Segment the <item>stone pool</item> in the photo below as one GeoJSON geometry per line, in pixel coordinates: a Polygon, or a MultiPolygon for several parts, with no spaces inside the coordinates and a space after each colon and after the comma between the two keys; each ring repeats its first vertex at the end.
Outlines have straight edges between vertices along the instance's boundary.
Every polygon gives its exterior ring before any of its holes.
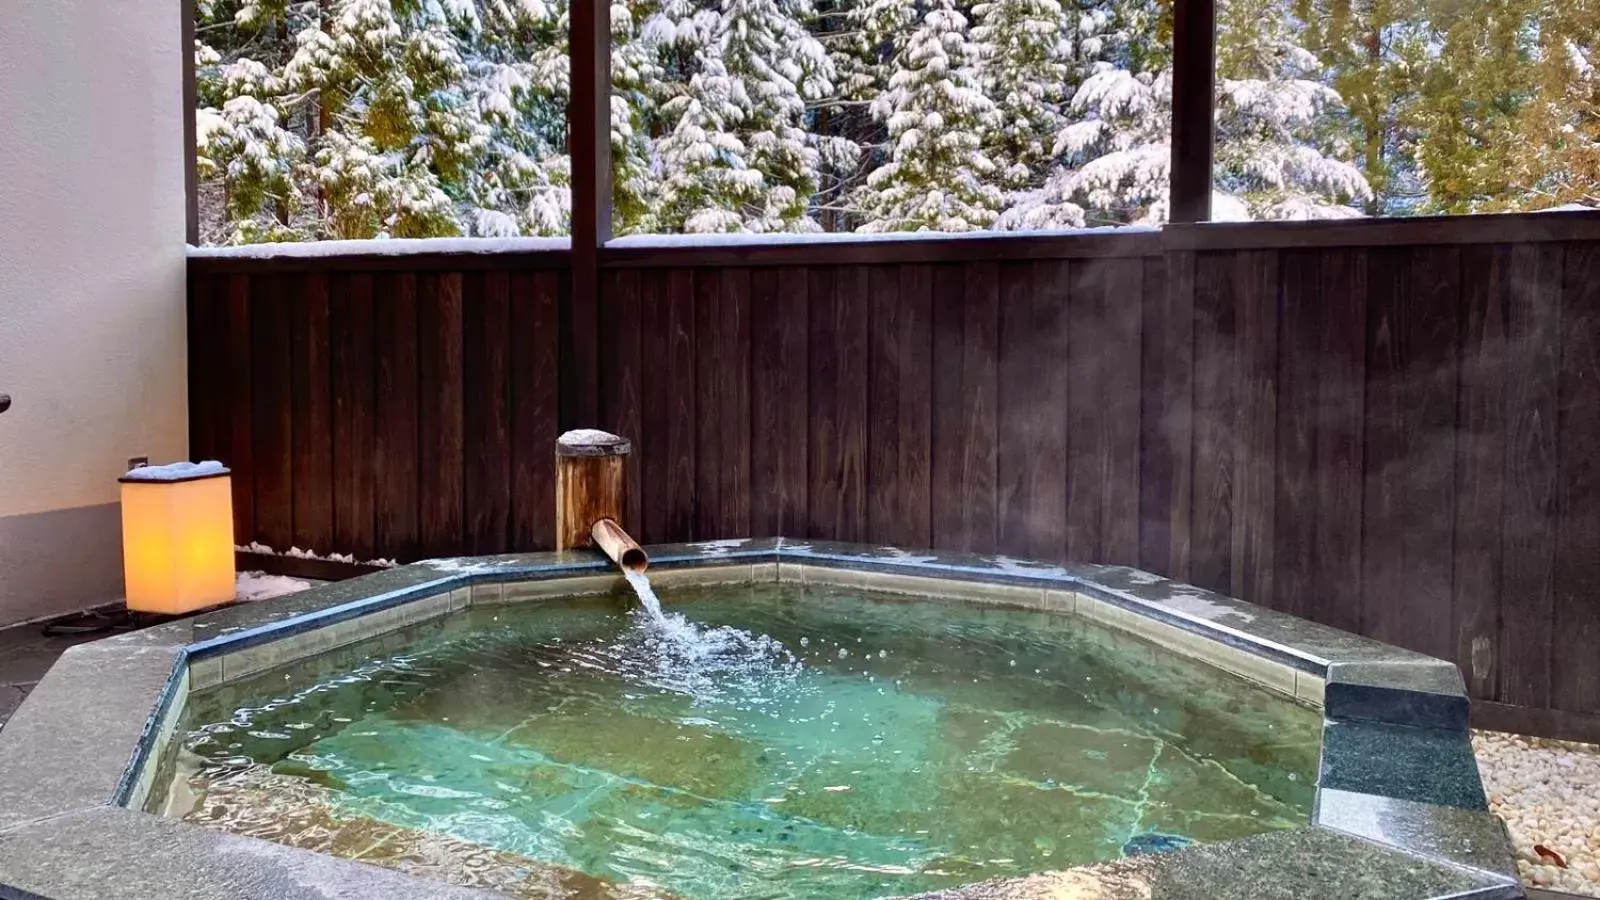
{"type": "Polygon", "coordinates": [[[652,576],[666,609],[658,622],[638,610],[604,560],[587,552],[433,561],[89,644],[67,652],[0,736],[0,885],[45,897],[168,896],[891,897],[1521,897],[1505,832],[1486,808],[1467,733],[1465,691],[1454,666],[1126,568],[1038,565],[1007,559],[777,539],[652,548],[652,576]]]}

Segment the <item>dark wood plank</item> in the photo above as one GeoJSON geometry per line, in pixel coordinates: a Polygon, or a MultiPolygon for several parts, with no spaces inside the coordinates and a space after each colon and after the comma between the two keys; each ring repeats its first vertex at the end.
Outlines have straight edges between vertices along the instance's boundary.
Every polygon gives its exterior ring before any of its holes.
{"type": "Polygon", "coordinates": [[[1326,318],[1316,347],[1319,366],[1313,490],[1316,526],[1310,618],[1352,631],[1358,625],[1349,594],[1361,577],[1362,496],[1364,421],[1366,276],[1365,255],[1345,249],[1322,254],[1319,303],[1326,318]]]}
{"type": "Polygon", "coordinates": [[[1054,561],[1065,557],[1068,368],[1059,362],[1068,358],[1067,312],[1070,263],[1064,261],[1002,264],[1000,275],[999,386],[997,472],[998,546],[1000,552],[1025,558],[1054,561]]]}
{"type": "Polygon", "coordinates": [[[867,270],[861,267],[811,268],[809,275],[809,304],[811,308],[809,343],[810,376],[808,393],[810,416],[808,535],[829,540],[859,541],[865,536],[867,523],[865,477],[867,393],[867,270]]]}
{"type": "Polygon", "coordinates": [[[1456,641],[1440,624],[1451,620],[1453,604],[1454,544],[1458,386],[1460,251],[1454,247],[1413,248],[1407,261],[1407,282],[1410,295],[1404,320],[1406,351],[1405,405],[1408,411],[1406,509],[1403,536],[1405,557],[1404,602],[1410,611],[1396,639],[1399,644],[1440,658],[1451,658],[1456,641]]]}
{"type": "Polygon", "coordinates": [[[1289,222],[1281,221],[1195,225],[1168,224],[1160,234],[1161,245],[1168,250],[1305,249],[1341,247],[1370,247],[1562,242],[1600,240],[1600,211],[1574,211],[1559,213],[1544,212],[1511,214],[1355,219],[1289,222]]]}
{"type": "Polygon", "coordinates": [[[419,535],[423,552],[432,556],[464,553],[464,442],[463,285],[460,273],[426,274],[418,279],[417,295],[419,350],[418,454],[420,495],[419,514],[419,535]]]}
{"type": "Polygon", "coordinates": [[[466,549],[473,554],[503,553],[510,549],[512,439],[510,313],[510,273],[489,271],[464,275],[463,321],[464,445],[464,521],[466,549]]]}
{"type": "Polygon", "coordinates": [[[750,474],[751,470],[750,342],[750,271],[741,267],[721,270],[720,312],[716,336],[719,357],[725,362],[718,370],[720,406],[709,411],[718,423],[721,460],[719,476],[720,515],[721,529],[715,533],[726,538],[751,536],[750,474]]]}
{"type": "MultiPolygon", "coordinates": [[[[1600,715],[1510,705],[1498,702],[1481,700],[1471,703],[1470,717],[1471,727],[1525,735],[1600,744],[1600,715]]],[[[1528,900],[1570,900],[1577,895],[1550,893],[1541,895],[1529,889],[1528,900]]]]}
{"type": "Polygon", "coordinates": [[[1069,351],[1066,358],[1068,367],[1066,553],[1070,561],[1090,563],[1103,561],[1105,546],[1103,501],[1105,490],[1107,449],[1105,445],[1107,431],[1101,420],[1104,399],[1106,362],[1101,354],[1109,342],[1107,309],[1109,270],[1102,262],[1075,264],[1071,270],[1068,304],[1069,351]]]}
{"type": "Polygon", "coordinates": [[[1278,257],[1276,251],[1248,251],[1237,254],[1234,271],[1238,417],[1234,436],[1236,455],[1232,497],[1233,503],[1230,583],[1236,595],[1251,602],[1270,604],[1273,595],[1277,384],[1279,309],[1278,304],[1278,257]]]}
{"type": "MultiPolygon", "coordinates": [[[[275,246],[276,255],[241,255],[231,248],[205,248],[187,258],[189,273],[196,275],[239,275],[367,272],[372,274],[399,273],[418,275],[430,272],[461,272],[491,270],[516,271],[568,271],[571,267],[571,252],[559,244],[535,249],[491,250],[487,247],[445,251],[429,250],[396,253],[397,248],[382,252],[355,250],[328,251],[324,246],[307,251],[305,245],[285,243],[275,246]]],[[[363,246],[350,241],[353,247],[363,246]]]]}
{"type": "Polygon", "coordinates": [[[292,406],[292,303],[286,276],[263,276],[251,280],[249,309],[251,317],[252,450],[255,494],[254,499],[255,521],[251,538],[281,552],[294,544],[292,406]]]}
{"type": "Polygon", "coordinates": [[[833,540],[842,515],[842,470],[840,465],[838,400],[840,323],[835,294],[835,267],[819,267],[808,269],[808,303],[810,310],[808,342],[808,514],[805,537],[833,540]]]}
{"type": "Polygon", "coordinates": [[[252,381],[254,352],[253,327],[254,315],[252,307],[250,278],[243,276],[230,276],[225,279],[226,305],[225,345],[227,389],[226,398],[229,408],[226,434],[219,436],[226,446],[218,451],[222,461],[233,470],[231,478],[233,498],[234,534],[236,545],[246,544],[255,539],[254,393],[252,381]]]}
{"type": "Polygon", "coordinates": [[[600,251],[602,268],[743,267],[782,267],[805,268],[818,266],[916,264],[933,265],[988,261],[1026,261],[1039,259],[1136,258],[1159,254],[1162,238],[1158,233],[1116,232],[1074,235],[1016,232],[1003,235],[916,235],[897,240],[880,235],[867,240],[791,241],[774,236],[770,241],[729,245],[686,246],[675,240],[656,241],[644,236],[626,238],[600,251]]]}
{"type": "Polygon", "coordinates": [[[751,434],[752,532],[758,536],[803,536],[808,521],[807,500],[808,463],[807,446],[809,304],[806,274],[803,269],[758,269],[751,274],[752,347],[751,434]]]}
{"type": "Polygon", "coordinates": [[[292,389],[293,501],[293,545],[324,554],[333,548],[331,373],[329,329],[330,304],[328,276],[308,274],[293,281],[291,350],[293,361],[292,389]]]}
{"type": "Polygon", "coordinates": [[[695,432],[696,399],[694,393],[694,271],[687,268],[648,273],[642,279],[644,330],[642,334],[643,382],[643,539],[647,543],[694,540],[695,432]]]}
{"type": "Polygon", "coordinates": [[[931,298],[933,345],[931,443],[931,546],[942,549],[963,550],[966,539],[960,506],[965,467],[964,410],[966,406],[962,363],[965,340],[965,287],[961,268],[956,265],[931,268],[932,283],[931,298]]]}
{"type": "Polygon", "coordinates": [[[899,293],[900,270],[896,267],[878,266],[869,271],[868,392],[869,429],[866,474],[867,506],[867,539],[878,543],[907,546],[901,531],[899,464],[899,413],[901,390],[901,307],[899,293]]]}
{"type": "Polygon", "coordinates": [[[510,297],[511,499],[510,544],[513,551],[548,550],[554,547],[554,517],[555,497],[554,444],[558,435],[559,379],[559,328],[558,313],[560,281],[555,272],[517,272],[510,274],[510,297]]]}
{"type": "Polygon", "coordinates": [[[1556,491],[1557,539],[1555,553],[1551,705],[1557,709],[1585,713],[1600,713],[1600,246],[1589,244],[1566,246],[1561,313],[1561,365],[1559,377],[1557,424],[1559,463],[1556,491]]]}
{"type": "Polygon", "coordinates": [[[625,465],[624,528],[642,529],[643,489],[642,484],[644,431],[642,414],[643,380],[641,341],[645,312],[641,299],[641,273],[636,271],[606,272],[602,281],[599,314],[601,333],[601,422],[603,428],[633,441],[634,455],[625,465]]]}
{"type": "Polygon", "coordinates": [[[961,361],[963,392],[961,431],[963,469],[958,497],[963,550],[984,553],[996,552],[999,532],[996,498],[996,460],[998,396],[999,282],[998,264],[978,261],[964,266],[965,281],[963,343],[961,361]]]}
{"type": "Polygon", "coordinates": [[[1105,563],[1137,566],[1140,552],[1140,481],[1141,429],[1140,424],[1142,376],[1140,359],[1142,314],[1141,301],[1144,267],[1141,261],[1117,259],[1104,261],[1108,269],[1106,304],[1106,349],[1102,358],[1102,384],[1106,392],[1104,414],[1102,418],[1104,461],[1104,494],[1102,502],[1102,532],[1106,543],[1100,559],[1105,563]]]}
{"type": "Polygon", "coordinates": [[[900,267],[898,341],[899,401],[896,418],[898,433],[897,473],[900,528],[898,545],[908,547],[929,547],[933,545],[932,507],[933,451],[932,447],[934,386],[933,291],[934,268],[922,265],[909,265],[900,267]]]}
{"type": "MultiPolygon", "coordinates": [[[[1327,317],[1319,301],[1322,270],[1320,254],[1315,251],[1285,251],[1280,258],[1281,323],[1277,378],[1278,384],[1273,558],[1275,568],[1272,607],[1297,615],[1310,615],[1315,590],[1313,557],[1318,511],[1314,506],[1320,368],[1318,358],[1321,335],[1327,317]]],[[[1342,586],[1348,592],[1353,585],[1342,586]]]]}
{"type": "Polygon", "coordinates": [[[1238,414],[1237,330],[1235,300],[1238,288],[1233,254],[1201,253],[1196,260],[1194,315],[1194,378],[1192,554],[1189,580],[1200,586],[1226,594],[1233,594],[1232,573],[1234,482],[1237,458],[1235,439],[1238,414]]]}
{"type": "Polygon", "coordinates": [[[419,367],[417,277],[407,274],[377,276],[374,286],[374,354],[376,362],[375,402],[378,415],[373,458],[375,553],[404,562],[417,558],[420,552],[419,418],[419,367]]]}
{"type": "Polygon", "coordinates": [[[187,287],[187,335],[188,427],[189,437],[188,458],[197,461],[219,459],[223,442],[219,435],[227,431],[229,408],[226,404],[227,382],[222,354],[225,346],[226,307],[224,299],[217,297],[213,287],[225,291],[225,287],[209,276],[189,277],[187,287]]]}
{"type": "Polygon", "coordinates": [[[1499,688],[1502,566],[1501,529],[1506,441],[1507,308],[1511,255],[1509,246],[1486,247],[1463,255],[1459,319],[1461,323],[1460,372],[1457,412],[1453,633],[1455,641],[1453,657],[1460,665],[1473,698],[1496,700],[1499,688]]]}
{"type": "Polygon", "coordinates": [[[1140,482],[1140,567],[1181,580],[1188,577],[1191,500],[1193,305],[1195,254],[1182,251],[1146,261],[1141,335],[1140,482]]]}
{"type": "Polygon", "coordinates": [[[334,524],[333,548],[338,552],[352,554],[358,561],[372,559],[376,552],[375,511],[375,466],[377,417],[374,300],[374,278],[366,272],[344,276],[343,292],[331,309],[333,462],[334,524]]]}
{"type": "Polygon", "coordinates": [[[1558,395],[1560,344],[1560,298],[1563,257],[1562,245],[1520,245],[1511,249],[1507,341],[1510,352],[1506,383],[1506,443],[1501,529],[1503,575],[1499,700],[1509,704],[1545,708],[1551,703],[1551,676],[1548,661],[1553,647],[1555,527],[1558,479],[1558,395]]]}
{"type": "Polygon", "coordinates": [[[1362,633],[1396,643],[1408,613],[1404,595],[1404,535],[1406,508],[1405,482],[1411,475],[1405,464],[1407,410],[1404,392],[1407,342],[1403,333],[1409,289],[1406,267],[1409,252],[1403,248],[1381,248],[1368,253],[1370,310],[1366,402],[1363,570],[1357,624],[1362,633]]]}
{"type": "Polygon", "coordinates": [[[719,272],[711,270],[694,271],[694,304],[696,344],[695,363],[695,387],[697,406],[695,425],[695,449],[694,534],[703,540],[726,533],[722,520],[722,450],[720,414],[726,402],[723,392],[726,382],[719,373],[732,362],[724,357],[719,333],[720,327],[722,281],[719,272]]]}
{"type": "Polygon", "coordinates": [[[994,552],[999,532],[995,496],[998,389],[997,380],[997,352],[999,324],[999,269],[995,263],[972,263],[962,267],[934,270],[934,300],[935,365],[933,439],[933,539],[936,548],[973,552],[994,552]]]}

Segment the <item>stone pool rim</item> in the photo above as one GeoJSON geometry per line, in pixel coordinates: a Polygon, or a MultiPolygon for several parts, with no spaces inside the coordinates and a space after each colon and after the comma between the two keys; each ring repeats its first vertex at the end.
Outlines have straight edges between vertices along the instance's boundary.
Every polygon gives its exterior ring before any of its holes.
{"type": "MultiPolygon", "coordinates": [[[[1455,665],[1130,568],[1105,565],[1049,565],[996,556],[777,538],[649,546],[652,574],[749,566],[748,579],[855,584],[877,590],[930,578],[952,585],[991,585],[994,596],[976,600],[1074,614],[1204,659],[1324,712],[1323,746],[1312,822],[1304,828],[940,892],[942,896],[1041,897],[1064,885],[1114,888],[1136,882],[1154,898],[1207,885],[1210,898],[1350,896],[1353,870],[1372,881],[1360,896],[1414,900],[1424,897],[1515,898],[1523,895],[1503,825],[1488,812],[1468,737],[1466,687],[1455,665]]],[[[71,648],[64,654],[0,734],[0,899],[102,897],[110,884],[127,900],[162,897],[497,897],[504,896],[170,820],[140,810],[154,774],[151,756],[175,728],[177,700],[223,680],[224,658],[247,659],[246,651],[384,618],[397,629],[426,604],[429,617],[500,599],[505,586],[549,582],[548,596],[559,596],[561,582],[589,588],[621,579],[608,560],[591,551],[429,560],[259,603],[244,604],[71,648]]]]}

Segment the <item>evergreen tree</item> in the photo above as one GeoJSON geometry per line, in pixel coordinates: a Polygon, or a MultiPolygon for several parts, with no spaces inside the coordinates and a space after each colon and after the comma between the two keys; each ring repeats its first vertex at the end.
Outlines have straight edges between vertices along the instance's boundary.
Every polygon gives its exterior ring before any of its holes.
{"type": "Polygon", "coordinates": [[[998,168],[982,149],[991,130],[998,126],[998,113],[979,83],[977,51],[969,39],[967,20],[952,0],[929,0],[927,11],[897,57],[887,90],[872,103],[873,115],[886,125],[888,136],[887,161],[869,174],[856,199],[865,221],[861,231],[926,230],[963,231],[992,225],[1005,197],[995,183],[998,168]]]}
{"type": "Polygon", "coordinates": [[[1533,65],[1527,70],[1534,83],[1533,97],[1519,111],[1513,143],[1525,149],[1512,160],[1511,183],[1517,207],[1536,209],[1575,204],[1600,208],[1600,79],[1595,70],[1600,58],[1600,4],[1593,0],[1575,0],[1548,8],[1538,33],[1533,65]],[[1526,152],[1526,148],[1539,148],[1539,152],[1526,152]]]}
{"type": "Polygon", "coordinates": [[[279,0],[219,1],[201,9],[209,42],[200,61],[201,169],[222,182],[232,224],[225,240],[294,239],[564,232],[569,212],[564,155],[564,56],[557,67],[546,51],[555,44],[561,9],[535,0],[511,4],[497,0],[311,0],[295,4],[279,0]]]}
{"type": "Polygon", "coordinates": [[[1218,5],[1218,86],[1216,107],[1215,180],[1218,191],[1244,203],[1252,219],[1342,218],[1359,214],[1349,203],[1371,199],[1372,192],[1359,170],[1340,159],[1353,156],[1352,142],[1326,128],[1329,113],[1344,110],[1339,94],[1319,80],[1323,68],[1314,55],[1298,44],[1281,0],[1221,0],[1218,5]]]}
{"type": "Polygon", "coordinates": [[[981,84],[1001,116],[998,126],[990,131],[984,152],[999,165],[1003,185],[1015,189],[1037,186],[1051,157],[1054,137],[1063,125],[1061,108],[1067,75],[1069,46],[1063,28],[1065,22],[1061,4],[1055,0],[986,0],[973,6],[975,22],[971,35],[979,47],[981,84]]]}

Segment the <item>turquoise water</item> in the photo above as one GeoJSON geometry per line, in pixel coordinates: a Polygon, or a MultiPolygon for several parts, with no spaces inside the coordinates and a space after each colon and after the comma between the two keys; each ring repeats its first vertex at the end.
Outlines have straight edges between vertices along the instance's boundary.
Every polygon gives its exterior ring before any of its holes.
{"type": "Polygon", "coordinates": [[[186,818],[316,849],[412,867],[529,896],[547,896],[554,878],[570,894],[706,898],[891,896],[1306,824],[1321,733],[1319,714],[1129,638],[1051,614],[886,599],[847,590],[748,585],[663,592],[670,616],[659,622],[617,599],[475,610],[373,660],[337,659],[226,689],[193,704],[180,786],[186,818]]]}

